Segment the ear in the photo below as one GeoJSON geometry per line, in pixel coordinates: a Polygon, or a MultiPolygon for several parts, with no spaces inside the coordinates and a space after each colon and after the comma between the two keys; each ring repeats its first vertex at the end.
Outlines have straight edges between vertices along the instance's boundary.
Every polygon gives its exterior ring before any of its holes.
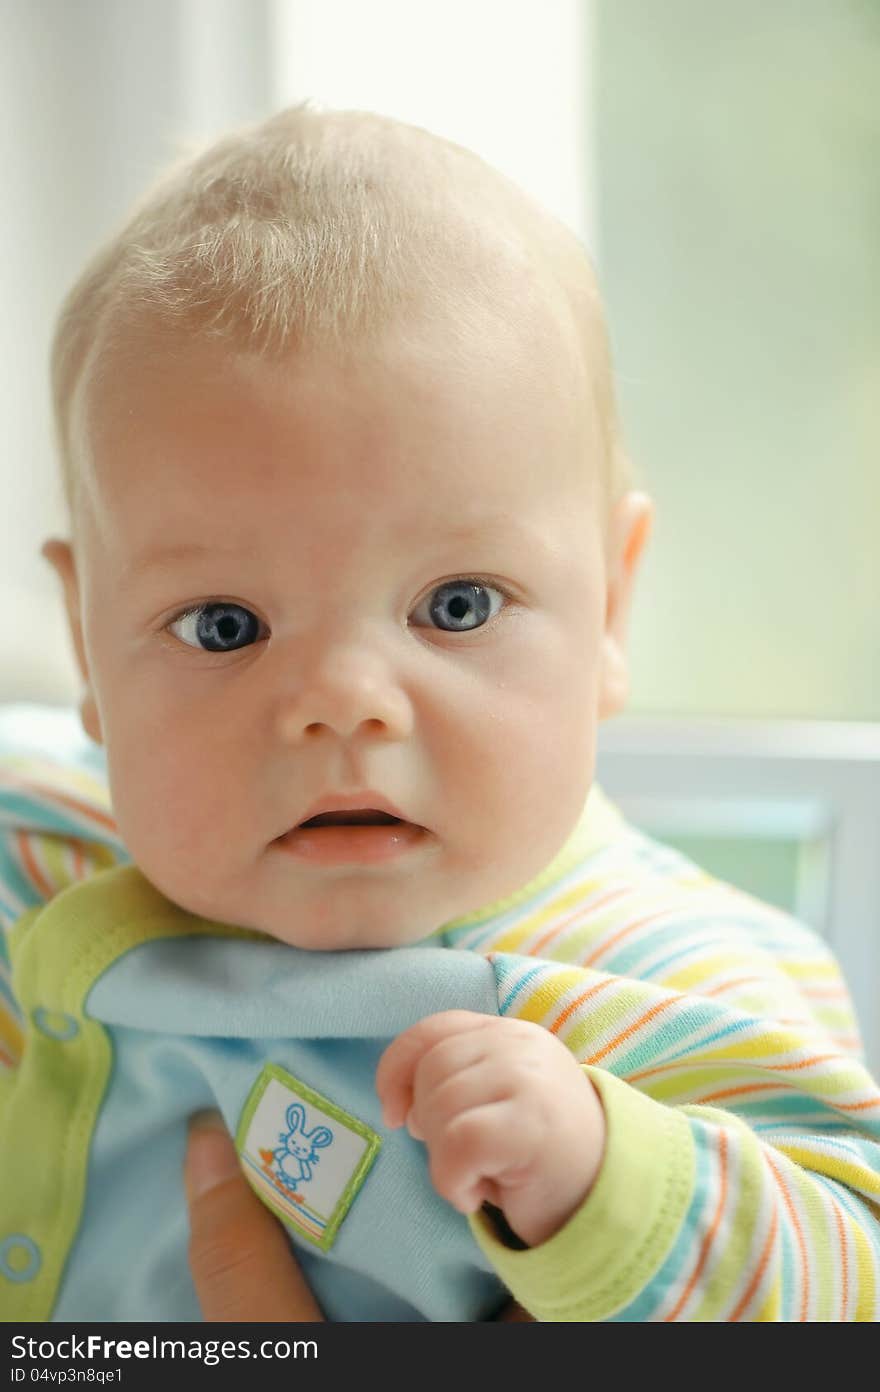
{"type": "Polygon", "coordinates": [[[291,1135],[298,1130],[303,1130],[305,1121],[305,1112],[301,1105],[294,1103],[289,1106],[286,1115],[287,1124],[291,1135]]]}
{"type": "Polygon", "coordinates": [[[77,663],[85,688],[80,704],[80,717],[84,730],[97,744],[104,744],[98,711],[93,691],[83,639],[79,587],[76,564],[72,549],[68,542],[53,538],[44,543],[40,552],[52,566],[62,583],[69,627],[77,663]]]}
{"type": "Polygon", "coordinates": [[[613,508],[609,522],[606,563],[607,571],[606,617],[601,652],[598,719],[603,720],[617,713],[625,706],[629,693],[629,673],[626,649],[630,612],[636,574],[652,527],[654,511],[652,500],[645,493],[630,491],[620,498],[613,508]]]}

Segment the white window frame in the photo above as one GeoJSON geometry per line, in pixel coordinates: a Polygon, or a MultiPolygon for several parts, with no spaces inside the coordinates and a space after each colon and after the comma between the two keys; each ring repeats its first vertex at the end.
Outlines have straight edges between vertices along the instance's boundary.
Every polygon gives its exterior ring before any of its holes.
{"type": "Polygon", "coordinates": [[[802,880],[796,913],[824,934],[841,964],[856,1005],[870,1065],[880,1071],[880,724],[864,723],[655,719],[631,716],[612,720],[600,728],[596,779],[629,820],[659,840],[673,836],[786,837],[802,843],[802,880]]]}

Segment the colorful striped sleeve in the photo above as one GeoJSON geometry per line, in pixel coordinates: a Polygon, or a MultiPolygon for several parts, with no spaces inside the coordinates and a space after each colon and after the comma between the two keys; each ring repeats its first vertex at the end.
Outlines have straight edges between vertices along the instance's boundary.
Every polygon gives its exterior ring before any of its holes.
{"type": "Polygon", "coordinates": [[[531,1251],[504,1247],[486,1219],[472,1219],[477,1239],[519,1302],[538,1319],[641,1321],[874,1321],[880,1316],[880,1091],[864,1064],[853,1008],[836,962],[821,938],[803,924],[706,876],[682,857],[632,832],[619,844],[563,880],[527,916],[457,943],[486,952],[495,964],[500,1013],[538,1022],[558,1035],[577,1057],[601,1096],[608,1124],[606,1156],[599,1179],[579,1212],[550,1241],[531,1251]]]}
{"type": "Polygon", "coordinates": [[[63,762],[23,746],[25,752],[19,752],[9,738],[9,721],[0,721],[0,1066],[13,1066],[20,1056],[22,1042],[20,1014],[13,992],[6,939],[14,924],[28,909],[47,902],[69,884],[129,859],[118,835],[110,808],[108,791],[100,772],[77,763],[63,762]]]}

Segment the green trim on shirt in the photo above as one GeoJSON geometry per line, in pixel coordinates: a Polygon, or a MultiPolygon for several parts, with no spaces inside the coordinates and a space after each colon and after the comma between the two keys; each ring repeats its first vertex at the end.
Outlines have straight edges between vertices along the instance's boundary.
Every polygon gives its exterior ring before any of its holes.
{"type": "Polygon", "coordinates": [[[593,784],[580,817],[569,837],[546,868],[522,887],[508,896],[443,925],[439,932],[451,932],[475,926],[506,913],[517,905],[532,899],[549,886],[556,884],[573,869],[616,839],[627,828],[621,814],[602,792],[598,785],[593,784]]]}
{"type": "Polygon", "coordinates": [[[559,1232],[536,1248],[514,1251],[499,1240],[488,1217],[478,1213],[469,1219],[476,1240],[518,1302],[538,1321],[602,1322],[627,1305],[650,1281],[671,1249],[689,1207],[695,1178],[696,1160],[693,1136],[686,1116],[662,1106],[613,1075],[593,1066],[583,1068],[600,1095],[607,1122],[606,1150],[600,1174],[582,1206],[559,1232]]]}
{"type": "Polygon", "coordinates": [[[46,906],[26,912],[10,934],[14,992],[25,1016],[25,1047],[18,1067],[0,1076],[0,1133],[16,1142],[1,1149],[7,1168],[0,1178],[0,1233],[7,1239],[6,1258],[9,1269],[37,1270],[26,1279],[0,1275],[3,1321],[45,1321],[50,1319],[66,1259],[79,1227],[85,1195],[91,1140],[110,1073],[113,1052],[107,1030],[85,1014],[85,1002],[94,983],[121,955],[149,940],[194,934],[253,938],[252,932],[201,920],[172,905],[131,865],[102,872],[61,892],[46,906]],[[8,1241],[19,1234],[24,1242],[8,1241]]]}

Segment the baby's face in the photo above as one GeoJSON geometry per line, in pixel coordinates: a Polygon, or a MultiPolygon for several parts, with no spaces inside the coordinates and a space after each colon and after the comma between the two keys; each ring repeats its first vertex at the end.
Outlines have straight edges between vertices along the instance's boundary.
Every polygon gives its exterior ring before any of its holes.
{"type": "Polygon", "coordinates": [[[421,940],[442,925],[522,886],[548,863],[571,833],[591,784],[597,720],[605,713],[606,584],[597,475],[597,431],[570,369],[499,332],[453,361],[437,330],[413,342],[390,339],[347,362],[313,352],[275,364],[218,345],[153,343],[93,391],[79,431],[84,505],[74,588],[95,734],[106,744],[113,805],[121,834],[136,864],[169,899],[204,917],[254,928],[308,950],[384,947],[421,940]],[[404,825],[296,830],[323,803],[342,796],[355,808],[394,807],[404,825]]]}

